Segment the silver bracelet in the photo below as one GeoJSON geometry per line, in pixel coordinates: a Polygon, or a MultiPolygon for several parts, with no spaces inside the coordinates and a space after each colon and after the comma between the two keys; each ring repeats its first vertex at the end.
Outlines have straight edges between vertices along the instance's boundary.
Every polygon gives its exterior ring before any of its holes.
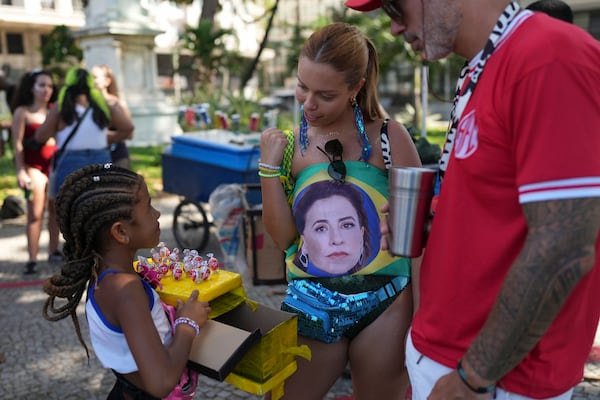
{"type": "Polygon", "coordinates": [[[181,324],[185,324],[191,326],[195,331],[195,336],[198,336],[200,332],[200,328],[197,323],[193,320],[189,318],[185,317],[178,317],[174,322],[174,328],[178,328],[176,327],[181,324]]]}
{"type": "Polygon", "coordinates": [[[271,170],[275,170],[279,171],[281,169],[280,166],[276,166],[274,165],[261,162],[258,163],[259,168],[262,168],[271,170]]]}

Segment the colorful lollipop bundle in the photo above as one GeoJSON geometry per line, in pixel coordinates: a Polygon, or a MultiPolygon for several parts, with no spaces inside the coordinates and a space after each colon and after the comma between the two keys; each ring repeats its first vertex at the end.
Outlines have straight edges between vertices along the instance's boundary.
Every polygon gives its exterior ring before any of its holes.
{"type": "Polygon", "coordinates": [[[207,253],[205,257],[201,256],[196,249],[185,249],[181,251],[177,248],[170,249],[162,242],[151,250],[151,258],[138,256],[138,261],[135,267],[137,272],[147,281],[157,287],[162,289],[161,278],[171,275],[174,281],[179,281],[188,278],[196,283],[200,283],[209,279],[211,275],[217,273],[219,269],[219,262],[213,253],[207,253]]]}

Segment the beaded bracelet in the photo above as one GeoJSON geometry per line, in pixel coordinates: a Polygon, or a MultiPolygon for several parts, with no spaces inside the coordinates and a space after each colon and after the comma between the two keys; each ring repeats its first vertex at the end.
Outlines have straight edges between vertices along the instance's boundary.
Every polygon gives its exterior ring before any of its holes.
{"type": "Polygon", "coordinates": [[[278,168],[279,169],[271,169],[260,166],[259,166],[258,170],[262,172],[269,173],[276,173],[282,171],[278,168]]]}
{"type": "Polygon", "coordinates": [[[282,173],[278,172],[269,173],[259,170],[258,174],[260,177],[269,178],[280,177],[282,173]]]}
{"type": "Polygon", "coordinates": [[[280,175],[281,171],[279,168],[275,169],[271,169],[263,167],[264,166],[259,166],[258,171],[259,171],[259,175],[263,176],[262,174],[270,176],[276,176],[280,175]]]}
{"type": "Polygon", "coordinates": [[[178,328],[176,327],[181,324],[185,324],[191,326],[195,331],[195,336],[198,336],[200,332],[200,329],[197,323],[193,320],[189,318],[185,317],[178,317],[174,322],[174,328],[178,328]]]}
{"type": "Polygon", "coordinates": [[[462,381],[471,391],[475,393],[480,394],[490,393],[494,391],[495,387],[493,384],[486,387],[474,387],[468,382],[466,373],[463,368],[462,365],[462,360],[459,360],[458,364],[457,365],[457,371],[462,381]]]}
{"type": "Polygon", "coordinates": [[[258,165],[259,169],[262,168],[269,170],[275,170],[279,171],[280,170],[280,166],[278,166],[261,162],[259,160],[258,165]]]}

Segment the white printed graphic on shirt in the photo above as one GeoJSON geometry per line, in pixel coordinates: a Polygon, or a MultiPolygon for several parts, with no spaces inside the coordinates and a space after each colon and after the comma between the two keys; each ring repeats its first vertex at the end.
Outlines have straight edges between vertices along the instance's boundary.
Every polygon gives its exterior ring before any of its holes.
{"type": "Polygon", "coordinates": [[[464,159],[469,157],[477,150],[478,144],[478,127],[476,123],[475,110],[473,110],[462,118],[458,127],[456,134],[455,142],[454,146],[455,156],[458,159],[464,159]]]}

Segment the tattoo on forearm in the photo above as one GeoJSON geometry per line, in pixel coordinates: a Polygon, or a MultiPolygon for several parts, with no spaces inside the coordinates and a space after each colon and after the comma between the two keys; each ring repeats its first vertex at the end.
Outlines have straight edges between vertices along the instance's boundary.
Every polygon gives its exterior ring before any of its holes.
{"type": "Polygon", "coordinates": [[[542,337],[581,278],[593,267],[595,254],[594,247],[600,224],[600,199],[590,198],[542,202],[525,204],[523,208],[530,228],[524,247],[506,277],[497,300],[485,325],[470,347],[465,357],[469,363],[483,379],[497,380],[517,365],[542,337]]]}

